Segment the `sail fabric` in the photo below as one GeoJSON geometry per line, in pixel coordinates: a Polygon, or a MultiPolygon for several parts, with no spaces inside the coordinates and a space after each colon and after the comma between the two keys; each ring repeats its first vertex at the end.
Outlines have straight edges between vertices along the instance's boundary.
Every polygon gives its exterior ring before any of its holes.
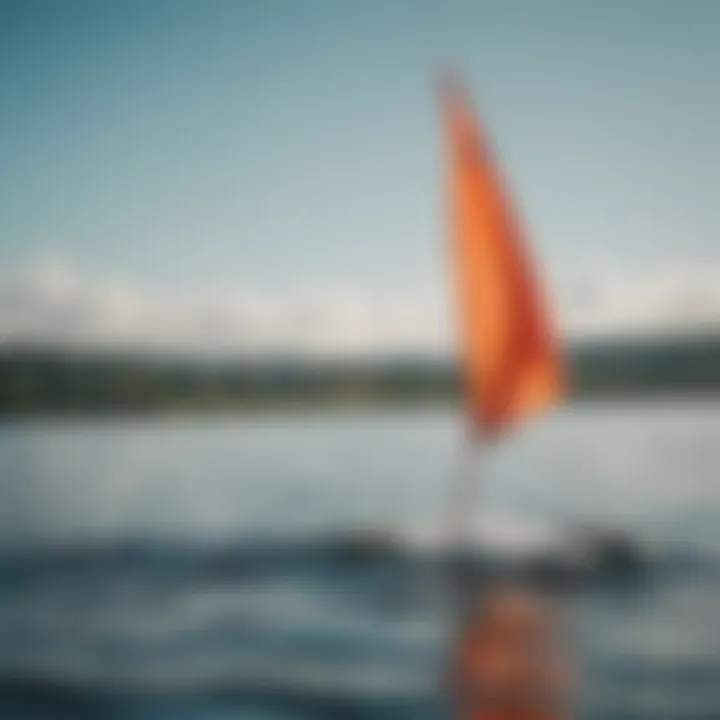
{"type": "Polygon", "coordinates": [[[449,200],[451,260],[459,321],[460,355],[466,404],[474,429],[487,436],[498,436],[529,416],[559,401],[564,392],[564,368],[556,334],[542,298],[534,266],[525,247],[518,218],[504,190],[486,140],[477,124],[471,106],[456,85],[443,87],[443,109],[448,149],[449,175],[449,200]]]}

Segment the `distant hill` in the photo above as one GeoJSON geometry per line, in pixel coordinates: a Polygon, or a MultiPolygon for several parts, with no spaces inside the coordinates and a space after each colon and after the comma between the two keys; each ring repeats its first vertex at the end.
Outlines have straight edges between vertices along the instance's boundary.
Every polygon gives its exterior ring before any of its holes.
{"type": "Polygon", "coordinates": [[[578,398],[612,395],[645,394],[698,394],[720,390],[720,335],[696,335],[682,338],[620,340],[578,344],[571,351],[574,393],[578,398]]]}
{"type": "MultiPolygon", "coordinates": [[[[0,413],[18,413],[236,409],[298,404],[422,403],[454,400],[460,393],[457,369],[449,362],[409,358],[368,362],[218,361],[196,361],[136,355],[20,348],[0,349],[0,413]]],[[[578,400],[611,397],[713,393],[720,390],[720,337],[702,336],[680,340],[620,340],[575,345],[570,351],[573,396],[578,400]]]]}

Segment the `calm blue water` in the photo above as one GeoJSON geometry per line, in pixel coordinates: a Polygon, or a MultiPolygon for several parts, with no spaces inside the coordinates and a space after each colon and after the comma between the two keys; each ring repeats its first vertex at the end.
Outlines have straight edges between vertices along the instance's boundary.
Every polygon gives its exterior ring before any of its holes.
{"type": "MultiPolygon", "coordinates": [[[[436,686],[443,655],[443,609],[425,578],[404,567],[377,567],[327,553],[339,535],[353,529],[436,525],[457,456],[459,431],[455,414],[445,410],[316,412],[214,418],[5,422],[0,436],[0,716],[51,718],[431,718],[444,716],[436,686]]],[[[653,554],[652,579],[632,588],[597,587],[569,601],[585,677],[578,713],[581,717],[710,718],[720,714],[720,403],[575,407],[538,424],[490,456],[483,481],[483,519],[514,517],[516,528],[532,522],[618,528],[630,533],[653,554]]]]}

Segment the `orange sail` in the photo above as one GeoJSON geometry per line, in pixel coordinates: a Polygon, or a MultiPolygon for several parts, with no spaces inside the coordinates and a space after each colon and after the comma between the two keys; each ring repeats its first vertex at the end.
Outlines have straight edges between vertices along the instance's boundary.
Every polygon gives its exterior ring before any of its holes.
{"type": "Polygon", "coordinates": [[[555,333],[546,310],[515,212],[504,192],[486,140],[477,128],[472,110],[456,87],[446,87],[443,99],[449,156],[451,252],[459,315],[462,371],[468,410],[476,430],[488,436],[497,436],[521,420],[558,401],[564,393],[564,368],[555,333]]]}

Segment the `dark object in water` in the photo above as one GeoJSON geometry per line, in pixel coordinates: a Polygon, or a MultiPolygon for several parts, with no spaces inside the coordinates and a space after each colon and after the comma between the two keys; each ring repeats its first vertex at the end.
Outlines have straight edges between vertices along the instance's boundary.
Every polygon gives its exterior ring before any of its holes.
{"type": "Polygon", "coordinates": [[[588,560],[593,572],[593,576],[600,580],[611,581],[636,581],[642,579],[647,573],[649,566],[649,558],[643,549],[627,535],[620,533],[609,533],[594,537],[588,544],[589,556],[588,560]]]}
{"type": "Polygon", "coordinates": [[[568,592],[599,584],[636,583],[646,578],[650,564],[650,557],[642,546],[628,535],[611,530],[595,530],[579,529],[553,532],[536,544],[509,551],[497,542],[470,544],[460,547],[451,547],[444,538],[433,538],[425,544],[414,542],[411,534],[374,529],[342,535],[332,538],[327,556],[335,562],[365,568],[383,568],[389,573],[405,577],[430,570],[439,564],[446,569],[448,581],[453,585],[476,585],[503,579],[528,580],[536,587],[551,591],[568,592]]]}
{"type": "Polygon", "coordinates": [[[329,555],[338,562],[359,563],[386,562],[398,558],[401,554],[401,549],[395,537],[388,531],[370,529],[366,531],[350,533],[333,538],[329,544],[329,555]]]}
{"type": "Polygon", "coordinates": [[[583,532],[567,538],[564,545],[548,548],[526,558],[522,564],[522,572],[538,586],[551,591],[573,591],[597,584],[638,583],[645,579],[649,570],[650,558],[642,546],[627,535],[610,531],[600,531],[591,533],[583,532]]]}

